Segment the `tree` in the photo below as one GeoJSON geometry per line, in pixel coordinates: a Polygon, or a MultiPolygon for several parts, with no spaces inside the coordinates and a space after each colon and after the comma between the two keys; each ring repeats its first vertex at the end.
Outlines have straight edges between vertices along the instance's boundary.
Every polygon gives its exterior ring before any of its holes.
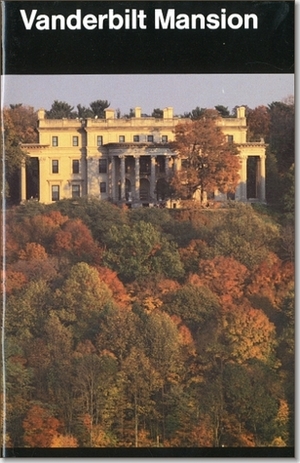
{"type": "Polygon", "coordinates": [[[252,110],[253,109],[249,109],[247,117],[248,133],[248,141],[257,141],[263,138],[267,142],[269,141],[270,125],[270,113],[268,107],[261,105],[252,110]]]}
{"type": "Polygon", "coordinates": [[[183,270],[178,251],[175,244],[167,239],[163,234],[156,230],[152,224],[141,221],[131,226],[125,225],[118,227],[113,225],[110,229],[107,235],[106,241],[108,250],[103,254],[103,262],[113,270],[117,271],[122,281],[127,282],[146,279],[151,275],[163,275],[172,278],[177,278],[183,275],[183,270]]]}
{"type": "Polygon", "coordinates": [[[226,118],[230,117],[230,111],[227,109],[229,108],[222,105],[217,105],[216,107],[215,105],[215,110],[219,113],[221,117],[226,118]]]}
{"type": "Polygon", "coordinates": [[[65,118],[72,119],[76,117],[76,113],[73,111],[74,107],[63,101],[55,100],[52,104],[51,109],[45,112],[46,114],[46,118],[51,119],[60,119],[65,118]]]}
{"type": "Polygon", "coordinates": [[[196,286],[192,284],[187,284],[172,294],[168,296],[167,303],[163,306],[163,310],[167,311],[170,315],[176,315],[180,317],[194,333],[210,319],[215,317],[216,312],[219,307],[219,303],[216,296],[206,287],[202,286],[196,286]]]}
{"type": "Polygon", "coordinates": [[[3,109],[3,129],[4,127],[3,137],[1,137],[1,150],[4,156],[1,156],[1,177],[0,181],[1,191],[4,187],[5,194],[12,202],[16,202],[20,200],[19,178],[21,164],[28,161],[26,155],[26,150],[21,148],[21,143],[34,143],[38,140],[36,129],[37,117],[36,113],[32,107],[20,105],[3,109]],[[5,164],[5,177],[6,183],[2,186],[4,164],[3,166],[3,160],[5,164]]]}
{"type": "Polygon", "coordinates": [[[175,174],[172,181],[172,185],[178,195],[185,199],[192,199],[197,190],[199,191],[201,203],[204,197],[204,192],[213,193],[217,189],[223,193],[231,192],[235,191],[239,177],[238,173],[240,164],[236,148],[232,145],[228,144],[225,136],[216,124],[216,112],[209,112],[205,111],[199,119],[181,124],[178,124],[175,129],[175,140],[174,147],[179,156],[182,160],[182,169],[175,174]]]}
{"type": "Polygon", "coordinates": [[[151,117],[158,118],[162,118],[163,116],[163,110],[159,108],[154,108],[156,109],[153,109],[151,116],[151,117]]]}
{"type": "Polygon", "coordinates": [[[38,134],[36,129],[37,125],[37,112],[33,107],[29,106],[24,106],[21,104],[16,105],[10,105],[10,108],[4,108],[4,118],[10,118],[15,132],[18,138],[21,143],[38,143],[38,134]]]}
{"type": "Polygon", "coordinates": [[[93,117],[94,114],[92,110],[93,109],[87,108],[85,106],[81,106],[81,104],[78,104],[77,107],[77,117],[81,119],[84,119],[93,117]]]}
{"type": "Polygon", "coordinates": [[[105,307],[112,305],[112,293],[106,284],[100,280],[99,275],[96,269],[83,262],[74,265],[71,269],[61,288],[56,290],[56,298],[57,314],[64,323],[71,324],[75,338],[95,339],[94,338],[98,332],[98,325],[100,321],[100,316],[105,307]]]}
{"type": "Polygon", "coordinates": [[[215,253],[228,257],[232,257],[250,269],[258,265],[267,257],[269,250],[276,250],[279,242],[279,226],[267,217],[256,212],[251,206],[240,203],[236,203],[223,214],[219,218],[219,223],[213,227],[213,232],[209,234],[210,244],[214,249],[215,253]]]}
{"type": "Polygon", "coordinates": [[[269,105],[270,121],[270,150],[275,153],[278,163],[278,168],[280,173],[286,172],[294,162],[295,150],[295,111],[294,102],[288,102],[288,104],[283,102],[273,102],[269,105]]]}
{"type": "Polygon", "coordinates": [[[90,103],[90,107],[93,113],[94,117],[96,116],[99,118],[103,119],[105,116],[105,109],[109,107],[110,103],[108,100],[97,100],[90,103]]]}
{"type": "Polygon", "coordinates": [[[55,417],[51,415],[49,411],[42,407],[38,405],[33,405],[29,410],[23,422],[24,434],[24,442],[26,446],[32,447],[45,448],[50,447],[54,437],[57,435],[57,431],[61,424],[55,417]]]}

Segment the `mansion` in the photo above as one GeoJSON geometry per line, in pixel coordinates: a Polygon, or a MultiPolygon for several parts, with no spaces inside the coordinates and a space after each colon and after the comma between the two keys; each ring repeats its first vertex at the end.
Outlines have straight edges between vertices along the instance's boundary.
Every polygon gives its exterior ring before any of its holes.
{"type": "MultiPolygon", "coordinates": [[[[22,147],[30,158],[30,169],[23,165],[21,172],[21,202],[33,197],[46,204],[62,199],[75,198],[87,195],[118,203],[124,203],[131,207],[156,205],[162,202],[168,207],[180,207],[180,201],[170,198],[168,194],[168,183],[173,173],[182,168],[181,160],[172,149],[170,142],[174,141],[176,125],[187,120],[173,115],[173,107],[164,108],[162,118],[143,116],[140,107],[135,107],[134,117],[117,118],[114,110],[109,108],[105,110],[105,118],[69,119],[46,119],[44,110],[38,110],[38,123],[39,143],[23,144],[22,147]]],[[[239,183],[233,198],[238,201],[265,201],[265,152],[266,146],[262,140],[258,142],[247,142],[247,127],[244,107],[238,107],[236,117],[223,118],[217,121],[228,141],[236,143],[239,151],[240,163],[239,183]]],[[[226,200],[227,196],[216,191],[211,200],[220,201],[226,200]]]]}

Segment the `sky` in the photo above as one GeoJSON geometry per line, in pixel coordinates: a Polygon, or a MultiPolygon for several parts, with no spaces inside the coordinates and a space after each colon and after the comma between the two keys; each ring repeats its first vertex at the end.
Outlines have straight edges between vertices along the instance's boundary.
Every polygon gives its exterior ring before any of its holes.
{"type": "Polygon", "coordinates": [[[76,108],[77,104],[88,107],[91,102],[100,99],[109,101],[111,109],[120,110],[121,114],[128,113],[130,109],[140,105],[143,114],[150,114],[154,108],[164,108],[171,105],[174,109],[174,114],[182,114],[191,110],[198,106],[204,108],[212,108],[217,105],[223,105],[231,111],[236,105],[247,105],[251,108],[261,105],[267,105],[275,101],[280,101],[294,94],[294,74],[176,74],[134,75],[115,75],[8,75],[2,76],[2,106],[20,103],[38,108],[50,109],[54,100],[65,101],[76,108]]]}

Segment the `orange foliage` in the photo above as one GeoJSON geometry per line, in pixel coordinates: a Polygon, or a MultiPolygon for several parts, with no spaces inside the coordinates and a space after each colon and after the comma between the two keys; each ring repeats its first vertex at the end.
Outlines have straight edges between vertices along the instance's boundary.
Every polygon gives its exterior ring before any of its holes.
{"type": "Polygon", "coordinates": [[[251,282],[247,288],[248,295],[253,295],[268,298],[275,307],[278,307],[283,299],[294,285],[294,266],[292,262],[282,262],[277,255],[273,253],[269,253],[268,258],[264,260],[251,276],[251,282]]]}
{"type": "Polygon", "coordinates": [[[199,264],[199,277],[192,275],[189,280],[190,283],[198,285],[208,286],[210,290],[220,297],[221,302],[224,304],[228,304],[233,301],[238,301],[243,297],[244,293],[245,281],[248,275],[248,271],[246,267],[231,257],[218,256],[210,260],[201,260],[199,264]]]}
{"type": "Polygon", "coordinates": [[[232,306],[231,310],[225,313],[223,319],[224,334],[231,351],[231,356],[238,364],[253,358],[266,361],[274,349],[274,344],[276,332],[274,324],[270,322],[268,318],[262,310],[252,308],[249,303],[245,303],[236,307],[232,306]]]}
{"type": "Polygon", "coordinates": [[[52,416],[50,414],[48,411],[37,405],[33,405],[28,411],[26,417],[23,422],[24,434],[24,442],[26,446],[32,447],[45,448],[50,447],[54,437],[57,435],[57,431],[61,424],[59,420],[52,416]]]}
{"type": "Polygon", "coordinates": [[[106,267],[97,267],[100,279],[102,281],[111,289],[114,299],[121,308],[129,307],[130,302],[130,298],[126,291],[126,290],[123,284],[119,279],[116,272],[106,267]]]}
{"type": "Polygon", "coordinates": [[[50,446],[52,448],[76,448],[78,447],[78,443],[76,438],[71,435],[67,435],[57,434],[53,439],[50,446]]]}
{"type": "Polygon", "coordinates": [[[62,228],[56,232],[52,249],[55,254],[60,254],[63,252],[67,252],[72,254],[77,257],[87,255],[94,263],[100,263],[101,259],[101,251],[96,244],[88,227],[79,219],[72,219],[63,224],[62,228]]]}
{"type": "Polygon", "coordinates": [[[19,253],[19,258],[22,260],[34,260],[32,259],[39,260],[46,260],[48,256],[47,255],[45,248],[41,245],[37,243],[33,242],[26,244],[25,250],[21,250],[19,253]]]}
{"type": "Polygon", "coordinates": [[[5,273],[5,281],[3,278],[3,272],[1,272],[1,274],[2,280],[5,285],[5,288],[6,294],[9,294],[15,290],[19,290],[20,289],[27,283],[27,279],[25,275],[21,272],[13,271],[8,269],[5,273]]]}

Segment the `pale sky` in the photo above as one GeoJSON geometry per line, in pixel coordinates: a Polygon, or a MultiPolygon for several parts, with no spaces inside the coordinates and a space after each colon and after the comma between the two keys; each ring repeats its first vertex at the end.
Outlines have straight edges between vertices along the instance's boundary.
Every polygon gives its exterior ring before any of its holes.
{"type": "Polygon", "coordinates": [[[77,104],[88,106],[93,101],[100,99],[109,101],[112,109],[120,109],[122,114],[128,113],[130,108],[137,106],[142,107],[142,113],[150,114],[154,108],[162,108],[172,105],[175,114],[182,114],[191,110],[198,106],[212,109],[216,105],[225,105],[230,111],[237,105],[247,105],[251,108],[261,105],[267,105],[275,101],[281,101],[285,98],[294,94],[294,74],[188,74],[118,75],[113,75],[7,75],[1,77],[2,89],[2,104],[5,106],[20,103],[38,108],[50,109],[54,100],[65,101],[76,108],[77,104]]]}

